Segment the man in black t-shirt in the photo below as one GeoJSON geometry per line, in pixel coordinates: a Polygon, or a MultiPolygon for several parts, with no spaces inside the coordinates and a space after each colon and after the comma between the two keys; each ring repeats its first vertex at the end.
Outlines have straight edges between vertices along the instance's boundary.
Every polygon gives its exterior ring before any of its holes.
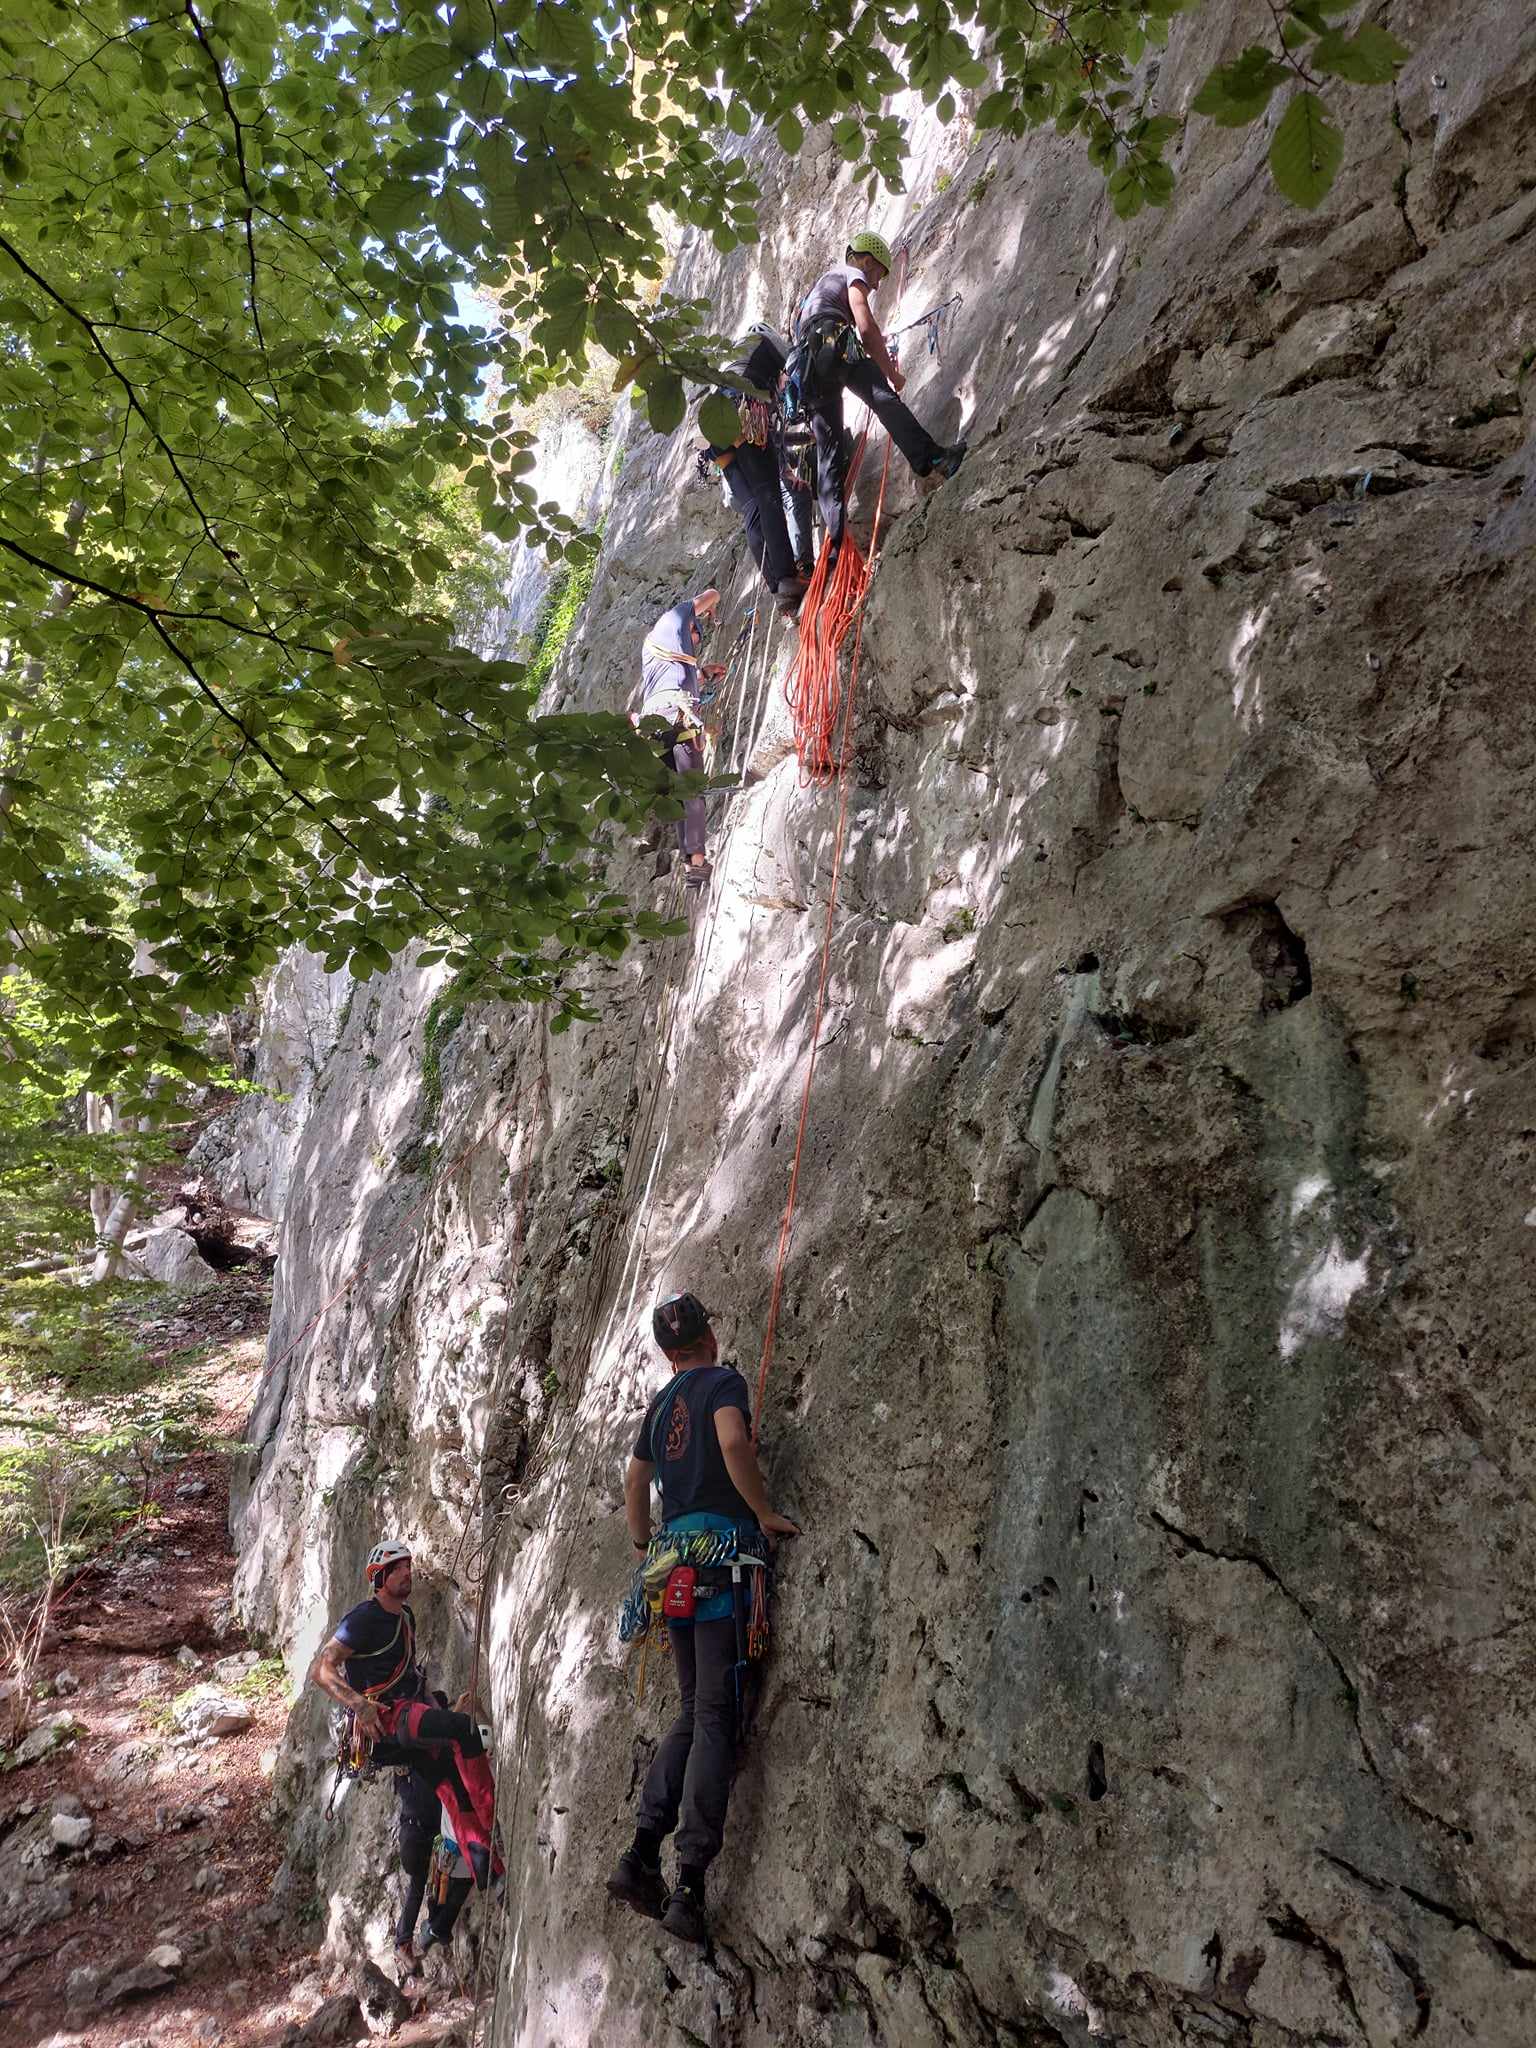
{"type": "MultiPolygon", "coordinates": [[[[372,1763],[397,1769],[399,1848],[405,1887],[395,1938],[397,1959],[405,1975],[421,1968],[412,1943],[428,1879],[440,1805],[453,1819],[455,1836],[479,1886],[489,1883],[496,1861],[491,1843],[494,1820],[494,1785],[479,1727],[471,1715],[447,1710],[446,1695],[428,1693],[424,1669],[416,1660],[414,1617],[408,1603],[412,1582],[411,1553],[403,1543],[388,1541],[376,1545],[365,1566],[373,1597],[349,1609],[309,1670],[312,1681],[351,1713],[370,1746],[372,1763]]],[[[452,1917],[443,1920],[434,1939],[447,1940],[452,1917]]]]}
{"type": "MultiPolygon", "coordinates": [[[[669,1639],[681,1689],[681,1711],[656,1752],[641,1793],[636,1834],[607,1884],[610,1893],[686,1940],[701,1944],[707,1939],[704,1894],[706,1870],[721,1848],[735,1757],[737,1628],[730,1589],[699,1598],[692,1621],[668,1620],[669,1639]],[[679,1882],[669,1895],[660,1870],[661,1843],[676,1828],[679,1882]]],[[[739,1371],[721,1364],[708,1313],[691,1293],[662,1301],[653,1314],[653,1333],[674,1374],[650,1405],[634,1446],[625,1481],[626,1518],[635,1551],[644,1556],[651,1537],[650,1489],[654,1478],[660,1487],[665,1531],[759,1529],[770,1538],[798,1535],[797,1525],[770,1508],[751,1436],[748,1389],[739,1371]]]]}

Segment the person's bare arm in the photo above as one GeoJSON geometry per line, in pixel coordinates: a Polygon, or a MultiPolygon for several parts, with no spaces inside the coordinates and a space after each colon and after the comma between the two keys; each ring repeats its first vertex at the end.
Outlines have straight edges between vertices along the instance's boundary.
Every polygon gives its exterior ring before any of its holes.
{"type": "Polygon", "coordinates": [[[637,1551],[644,1552],[649,1544],[651,1521],[650,1496],[654,1467],[651,1463],[632,1456],[626,1471],[625,1484],[625,1513],[632,1544],[637,1551]]]}
{"type": "Polygon", "coordinates": [[[882,372],[895,392],[900,393],[904,387],[905,379],[889,349],[870,305],[867,287],[852,281],[849,286],[849,303],[860,340],[870,358],[882,372]]]}
{"type": "Polygon", "coordinates": [[[309,1681],[343,1706],[353,1710],[359,1721],[370,1735],[376,1736],[379,1731],[379,1713],[377,1704],[356,1691],[346,1681],[343,1666],[350,1651],[338,1636],[333,1636],[318,1652],[307,1675],[309,1681]]]}
{"type": "Polygon", "coordinates": [[[728,1473],[736,1490],[752,1510],[764,1532],[772,1536],[794,1536],[800,1533],[799,1527],[786,1517],[779,1515],[769,1506],[764,1482],[753,1443],[747,1429],[746,1420],[739,1408],[723,1407],[716,1411],[714,1418],[717,1436],[728,1473]]]}

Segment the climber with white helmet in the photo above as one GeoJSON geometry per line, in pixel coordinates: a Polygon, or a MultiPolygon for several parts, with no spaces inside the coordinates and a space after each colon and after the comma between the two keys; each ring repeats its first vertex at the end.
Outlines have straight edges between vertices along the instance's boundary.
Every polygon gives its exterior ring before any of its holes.
{"type": "Polygon", "coordinates": [[[810,420],[816,448],[818,497],[834,560],[841,541],[846,517],[843,392],[850,389],[872,410],[917,476],[954,477],[967,451],[963,441],[948,447],[936,441],[898,397],[906,381],[887,345],[869,302],[893,264],[890,246],[878,235],[864,229],[850,236],[843,262],[824,272],[801,301],[789,368],[790,380],[810,420]]]}
{"type": "MultiPolygon", "coordinates": [[[[632,724],[649,718],[667,721],[661,742],[662,760],[678,774],[697,774],[703,772],[704,705],[714,695],[710,686],[725,675],[725,665],[701,661],[705,627],[721,601],[719,591],[711,586],[675,604],[652,625],[643,642],[640,709],[632,724]]],[[[706,804],[702,794],[685,799],[676,837],[685,861],[685,885],[701,889],[713,872],[706,856],[706,804]]],[[[658,877],[672,865],[670,852],[658,857],[658,877]]]]}
{"type": "Polygon", "coordinates": [[[741,338],[726,395],[737,402],[742,430],[730,445],[709,445],[700,457],[701,475],[710,463],[720,468],[728,494],[742,518],[748,547],[780,609],[790,616],[798,607],[811,576],[809,522],[798,502],[789,500],[782,467],[781,422],[777,397],[789,347],[783,336],[766,323],[755,323],[741,338]]]}
{"type": "MultiPolygon", "coordinates": [[[[395,1539],[375,1544],[364,1565],[372,1597],[349,1609],[311,1663],[309,1680],[347,1711],[340,1737],[343,1769],[355,1777],[393,1766],[397,1773],[399,1844],[405,1892],[395,1930],[396,1957],[403,1977],[420,1973],[413,1938],[431,1867],[439,1806],[451,1818],[453,1838],[479,1887],[486,1887],[501,1868],[493,1847],[495,1782],[485,1755],[488,1734],[469,1713],[448,1710],[446,1694],[428,1692],[425,1671],[416,1656],[416,1624],[409,1602],[413,1577],[410,1547],[395,1539]]],[[[433,1917],[433,1941],[448,1940],[458,1905],[433,1917]]]]}

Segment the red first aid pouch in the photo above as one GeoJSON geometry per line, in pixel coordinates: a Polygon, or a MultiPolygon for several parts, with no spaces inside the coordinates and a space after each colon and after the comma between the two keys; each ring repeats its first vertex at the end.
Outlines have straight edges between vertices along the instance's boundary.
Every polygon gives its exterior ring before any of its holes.
{"type": "Polygon", "coordinates": [[[696,1573],[694,1567],[680,1566],[673,1569],[669,1575],[661,1610],[665,1618],[680,1620],[694,1619],[696,1600],[696,1573]]]}

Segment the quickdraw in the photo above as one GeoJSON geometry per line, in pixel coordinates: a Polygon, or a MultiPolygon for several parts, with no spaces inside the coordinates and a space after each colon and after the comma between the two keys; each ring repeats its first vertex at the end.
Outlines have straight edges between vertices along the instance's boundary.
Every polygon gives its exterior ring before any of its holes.
{"type": "Polygon", "coordinates": [[[940,339],[942,324],[947,314],[963,305],[963,296],[957,292],[949,299],[896,329],[887,337],[888,341],[897,339],[901,335],[921,327],[926,328],[927,353],[942,362],[940,339]]]}

